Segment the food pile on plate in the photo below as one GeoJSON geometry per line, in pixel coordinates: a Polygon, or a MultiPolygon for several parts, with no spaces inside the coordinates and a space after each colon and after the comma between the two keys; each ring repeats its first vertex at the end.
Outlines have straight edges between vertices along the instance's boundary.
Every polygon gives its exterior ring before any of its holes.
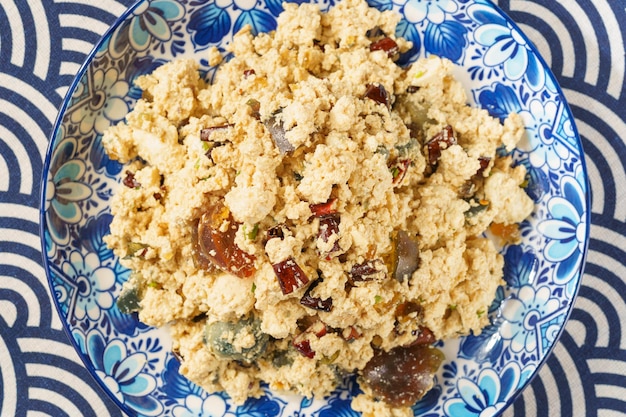
{"type": "Polygon", "coordinates": [[[503,259],[486,230],[510,244],[519,240],[517,225],[531,213],[534,204],[524,191],[525,169],[506,156],[524,134],[521,118],[513,113],[502,123],[483,110],[470,107],[462,85],[453,78],[453,63],[436,57],[422,58],[405,69],[396,64],[398,57],[412,45],[394,36],[398,17],[393,11],[379,12],[360,0],[345,0],[324,14],[314,5],[285,4],[275,32],[253,36],[248,29],[236,34],[227,51],[234,56],[225,63],[216,48],[209,53],[211,65],[220,65],[211,85],[203,80],[194,61],[177,59],[136,81],[144,93],[124,122],[109,129],[102,140],[109,155],[125,165],[121,185],[112,201],[113,220],[107,242],[132,272],[117,303],[123,312],[137,312],[142,323],[169,327],[182,373],[209,392],[226,391],[236,404],[263,393],[260,384],[305,395],[325,396],[346,376],[356,373],[363,392],[352,400],[352,407],[368,416],[412,416],[410,407],[430,389],[444,355],[434,346],[437,340],[478,332],[489,322],[487,311],[502,280],[503,259]]]}

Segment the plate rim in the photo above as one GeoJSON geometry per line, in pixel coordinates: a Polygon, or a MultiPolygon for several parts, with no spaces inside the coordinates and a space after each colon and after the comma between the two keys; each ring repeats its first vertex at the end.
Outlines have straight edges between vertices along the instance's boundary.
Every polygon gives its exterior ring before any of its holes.
{"type": "Polygon", "coordinates": [[[589,248],[591,220],[591,191],[588,171],[582,138],[568,100],[557,78],[535,44],[521,28],[517,22],[492,0],[482,0],[488,2],[493,9],[524,39],[531,50],[554,85],[557,93],[563,100],[564,111],[568,114],[580,153],[581,168],[584,174],[585,188],[585,238],[580,265],[578,269],[576,287],[568,303],[563,323],[560,327],[552,343],[548,348],[532,373],[507,401],[504,407],[492,417],[499,417],[516,401],[531,384],[551,357],[562,336],[569,321],[581,287],[589,248]]]}
{"type": "Polygon", "coordinates": [[[54,296],[55,292],[53,279],[46,248],[45,234],[46,230],[46,198],[48,187],[48,176],[52,154],[55,148],[57,134],[62,125],[64,116],[78,85],[100,49],[109,39],[118,26],[126,20],[141,4],[151,0],[134,0],[136,1],[111,23],[100,37],[83,61],[78,71],[72,80],[59,107],[48,138],[48,142],[42,166],[42,171],[40,180],[41,186],[38,210],[39,210],[39,238],[41,246],[42,261],[51,298],[65,334],[75,353],[80,359],[91,378],[97,385],[120,410],[130,416],[138,416],[138,414],[123,403],[110,391],[102,379],[98,378],[93,363],[81,351],[77,342],[73,336],[66,317],[61,309],[58,299],[54,296]]]}

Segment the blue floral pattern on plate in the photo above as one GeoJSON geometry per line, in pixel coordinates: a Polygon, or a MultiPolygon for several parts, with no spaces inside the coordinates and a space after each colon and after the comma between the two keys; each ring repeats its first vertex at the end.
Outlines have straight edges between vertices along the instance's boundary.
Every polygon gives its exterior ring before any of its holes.
{"type": "MultiPolygon", "coordinates": [[[[141,95],[133,80],[170,60],[181,57],[196,57],[210,80],[215,68],[209,67],[204,54],[213,45],[223,52],[235,32],[248,23],[255,33],[272,30],[283,7],[279,0],[231,0],[209,1],[142,0],[126,12],[103,38],[73,83],[59,114],[47,153],[41,208],[42,239],[49,282],[60,316],[81,358],[105,390],[128,415],[229,417],[236,416],[273,416],[350,417],[359,415],[350,409],[350,398],[360,392],[354,378],[349,378],[327,398],[309,399],[266,391],[266,395],[236,408],[223,393],[208,394],[178,374],[178,362],[170,350],[171,343],[165,331],[144,326],[132,315],[121,314],[113,302],[129,273],[103,242],[112,218],[107,204],[121,178],[122,166],[106,157],[100,140],[106,127],[121,120],[141,95]]],[[[436,54],[451,59],[459,65],[458,77],[464,82],[472,102],[503,120],[510,112],[518,112],[525,122],[526,138],[511,154],[528,169],[528,193],[536,203],[532,216],[521,225],[522,244],[504,249],[506,285],[500,288],[488,313],[492,323],[480,334],[439,343],[448,358],[437,375],[435,387],[412,408],[416,416],[490,416],[500,414],[529,381],[556,342],[573,303],[581,277],[589,233],[589,194],[581,144],[569,108],[551,73],[528,40],[500,10],[487,0],[369,0],[371,5],[382,10],[396,10],[402,17],[395,33],[412,41],[414,47],[398,61],[407,66],[421,55],[436,54]]],[[[336,0],[321,0],[323,11],[333,6],[336,0]]]]}
{"type": "Polygon", "coordinates": [[[459,378],[456,385],[459,395],[446,401],[444,405],[445,416],[454,417],[460,416],[475,417],[488,417],[496,415],[507,406],[507,401],[515,392],[518,388],[521,380],[521,372],[517,363],[511,362],[499,373],[492,368],[483,368],[476,377],[463,377],[459,378]]]}

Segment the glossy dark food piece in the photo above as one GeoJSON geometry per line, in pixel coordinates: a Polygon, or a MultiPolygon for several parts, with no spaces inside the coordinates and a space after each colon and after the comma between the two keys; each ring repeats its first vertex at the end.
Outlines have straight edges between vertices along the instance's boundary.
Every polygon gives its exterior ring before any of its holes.
{"type": "Polygon", "coordinates": [[[270,336],[262,332],[260,322],[251,318],[236,322],[219,322],[207,323],[205,328],[204,339],[205,344],[210,348],[213,353],[221,357],[251,362],[257,359],[265,352],[270,336]],[[252,335],[255,343],[251,346],[243,348],[238,348],[233,342],[239,334],[252,335]]]}
{"type": "Polygon", "coordinates": [[[412,406],[429,391],[433,383],[433,376],[443,361],[444,357],[441,351],[428,345],[415,345],[407,347],[396,347],[388,352],[380,351],[375,354],[362,371],[363,380],[373,392],[374,396],[394,407],[405,407],[412,406]]]}
{"type": "Polygon", "coordinates": [[[368,98],[380,104],[385,105],[388,109],[390,106],[390,98],[388,93],[382,84],[367,84],[365,93],[364,97],[368,98]]]}
{"type": "Polygon", "coordinates": [[[241,250],[235,243],[235,238],[238,226],[227,207],[217,204],[208,209],[202,216],[198,225],[197,233],[199,247],[203,257],[209,260],[213,265],[222,270],[242,278],[246,278],[252,276],[255,271],[255,257],[241,250]]]}
{"type": "Polygon", "coordinates": [[[397,43],[392,39],[388,37],[384,37],[370,44],[370,51],[374,51],[381,50],[386,52],[387,56],[391,58],[397,57],[399,51],[399,47],[397,43]]]}
{"type": "Polygon", "coordinates": [[[295,290],[304,286],[309,282],[309,278],[291,256],[290,258],[272,265],[274,271],[279,283],[281,290],[285,295],[291,293],[295,290]]]}
{"type": "Polygon", "coordinates": [[[457,143],[457,141],[454,135],[454,131],[450,125],[448,125],[426,143],[428,160],[430,165],[435,165],[439,159],[441,155],[441,151],[446,149],[450,146],[457,143]]]}

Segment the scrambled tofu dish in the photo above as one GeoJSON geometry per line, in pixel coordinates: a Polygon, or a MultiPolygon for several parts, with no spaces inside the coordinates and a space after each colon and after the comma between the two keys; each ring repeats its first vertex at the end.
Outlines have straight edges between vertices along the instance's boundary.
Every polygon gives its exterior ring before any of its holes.
{"type": "Polygon", "coordinates": [[[486,313],[503,276],[503,259],[494,241],[518,243],[518,224],[530,214],[534,205],[523,189],[527,172],[507,155],[525,133],[520,116],[512,114],[502,123],[483,110],[469,106],[463,86],[453,78],[453,63],[431,55],[403,68],[395,62],[412,45],[394,35],[398,14],[370,9],[363,0],[345,0],[324,14],[313,4],[285,4],[275,32],[253,36],[248,29],[236,34],[227,52],[233,56],[226,62],[215,48],[208,53],[211,65],[220,65],[211,84],[203,79],[194,60],[173,60],[136,81],[144,94],[123,123],[109,129],[102,140],[110,157],[125,164],[121,183],[110,205],[114,217],[106,241],[132,273],[117,302],[123,312],[137,312],[142,323],[169,329],[182,374],[209,392],[226,391],[236,405],[262,394],[261,382],[273,389],[321,397],[331,392],[345,376],[355,374],[363,392],[352,399],[352,407],[366,416],[410,416],[410,407],[430,389],[443,357],[435,341],[479,332],[489,321],[486,313]]]}

